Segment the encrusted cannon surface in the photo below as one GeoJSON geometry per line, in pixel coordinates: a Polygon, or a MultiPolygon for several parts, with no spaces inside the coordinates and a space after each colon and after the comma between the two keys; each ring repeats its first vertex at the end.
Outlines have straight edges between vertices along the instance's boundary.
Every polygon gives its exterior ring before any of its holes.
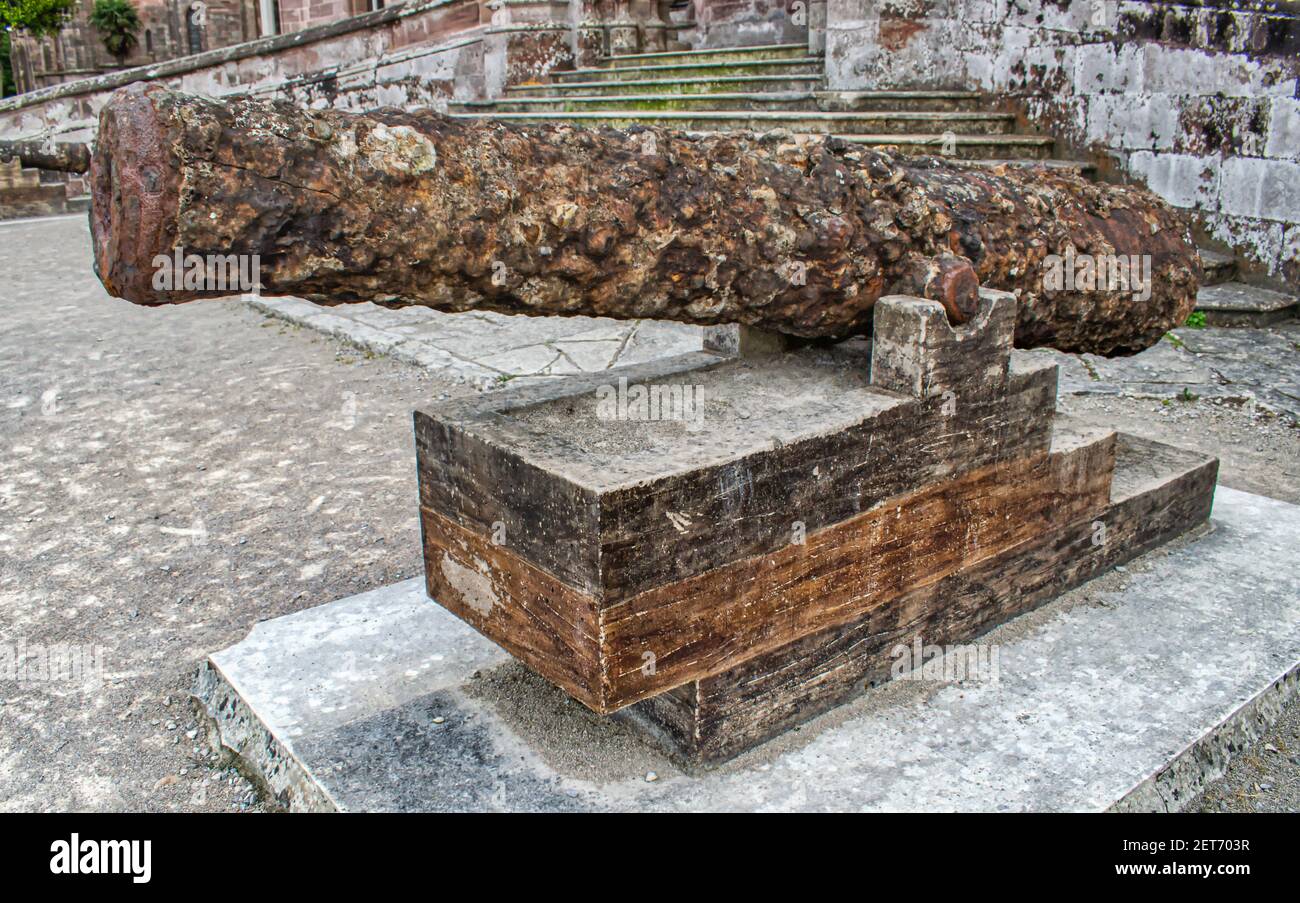
{"type": "Polygon", "coordinates": [[[973,315],[979,285],[1018,293],[1017,344],[1110,354],[1145,349],[1192,313],[1200,270],[1188,225],[1173,208],[1142,188],[1092,183],[1067,172],[1006,167],[992,171],[936,158],[908,158],[823,137],[739,132],[700,134],[658,129],[585,129],[563,124],[528,126],[451,119],[430,111],[353,114],[241,99],[218,101],[137,85],[119,90],[103,109],[92,168],[94,249],[97,273],[110,293],[138,303],[163,304],[225,294],[223,286],[159,287],[154,277],[158,255],[259,255],[261,293],[300,296],[326,305],[355,301],[527,314],[669,319],[701,324],[741,323],[792,336],[841,338],[869,331],[873,306],[885,294],[912,294],[940,301],[954,323],[973,315]],[[1088,278],[1060,279],[1060,260],[1088,260],[1088,278]],[[1099,281],[1095,262],[1116,261],[1099,281]]]}

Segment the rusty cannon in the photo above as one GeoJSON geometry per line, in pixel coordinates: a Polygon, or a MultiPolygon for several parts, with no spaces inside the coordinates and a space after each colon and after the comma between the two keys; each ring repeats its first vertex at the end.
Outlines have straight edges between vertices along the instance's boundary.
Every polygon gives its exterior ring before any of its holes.
{"type": "Polygon", "coordinates": [[[1206,522],[1213,499],[1217,460],[1056,415],[1057,365],[1014,344],[1118,354],[1148,346],[1190,314],[1200,273],[1184,222],[1146,191],[1092,183],[1067,173],[909,158],[816,136],[528,127],[450,119],[433,112],[338,113],[242,100],[220,102],[132,86],[104,107],[92,167],[94,264],[109,292],[148,306],[222,295],[220,286],[154,278],[189,256],[257,257],[261,291],[334,304],[360,302],[539,315],[589,315],[742,325],[803,338],[871,338],[784,349],[711,349],[441,401],[414,414],[426,596],[592,711],[620,718],[690,767],[711,765],[747,751],[896,675],[895,647],[962,643],[1206,522]]]}
{"type": "Polygon", "coordinates": [[[0,140],[0,160],[18,160],[23,167],[78,174],[86,173],[90,168],[91,150],[89,145],[77,142],[60,142],[49,138],[38,139],[0,140]]]}
{"type": "Polygon", "coordinates": [[[1017,294],[1016,345],[1111,354],[1147,348],[1191,313],[1199,280],[1198,258],[1186,223],[1164,202],[1142,189],[1089,182],[1073,173],[1007,166],[994,168],[868,149],[829,137],[766,133],[682,133],[658,129],[592,130],[562,124],[524,127],[449,119],[432,111],[387,110],[361,115],[243,99],[219,101],[136,85],[119,90],[104,108],[91,167],[95,269],[109,293],[145,305],[165,304],[227,294],[209,287],[157,286],[156,261],[174,254],[258,255],[260,292],[334,304],[365,301],[457,311],[484,309],[517,314],[657,318],[701,324],[739,323],[792,336],[838,338],[870,332],[873,305],[885,294],[907,294],[939,301],[955,325],[975,314],[980,286],[1017,294]]]}

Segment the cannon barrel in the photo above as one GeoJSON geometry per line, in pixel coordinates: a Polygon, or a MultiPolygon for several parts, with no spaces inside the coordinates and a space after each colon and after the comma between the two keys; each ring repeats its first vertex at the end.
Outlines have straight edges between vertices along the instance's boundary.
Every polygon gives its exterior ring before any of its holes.
{"type": "Polygon", "coordinates": [[[869,331],[873,304],[884,294],[911,294],[939,300],[956,324],[973,314],[979,285],[1018,293],[1017,344],[1110,354],[1141,350],[1191,314],[1200,273],[1188,226],[1172,208],[1144,189],[1089,182],[1072,172],[1009,165],[993,168],[871,149],[830,137],[771,132],[684,133],[654,128],[590,129],[561,124],[519,126],[397,109],[357,114],[244,99],[218,101],[135,84],[117,91],[103,110],[91,169],[95,269],[109,293],[140,304],[164,304],[233,293],[222,286],[159,283],[158,265],[174,255],[258,255],[260,292],[332,304],[359,302],[526,314],[657,318],[701,324],[741,323],[798,337],[842,337],[869,331]],[[1120,260],[1131,279],[1107,281],[1104,260],[1120,260]]]}
{"type": "Polygon", "coordinates": [[[47,139],[16,139],[0,140],[0,160],[18,159],[23,167],[80,174],[86,173],[90,167],[91,149],[87,144],[75,142],[60,142],[47,139]]]}

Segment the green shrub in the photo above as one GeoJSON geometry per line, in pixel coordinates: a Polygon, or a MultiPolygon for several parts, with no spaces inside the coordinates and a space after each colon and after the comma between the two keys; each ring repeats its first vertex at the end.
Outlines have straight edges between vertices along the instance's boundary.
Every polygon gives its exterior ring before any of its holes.
{"type": "Polygon", "coordinates": [[[131,0],[96,0],[90,19],[92,26],[99,32],[106,50],[122,64],[138,42],[136,35],[141,25],[137,11],[131,0]]]}

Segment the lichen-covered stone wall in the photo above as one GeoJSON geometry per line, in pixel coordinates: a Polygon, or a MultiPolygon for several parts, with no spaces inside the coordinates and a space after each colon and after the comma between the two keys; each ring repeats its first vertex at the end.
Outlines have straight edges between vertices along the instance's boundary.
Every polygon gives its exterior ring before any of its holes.
{"type": "Polygon", "coordinates": [[[693,0],[696,29],[689,37],[692,44],[699,49],[707,48],[803,42],[806,38],[809,8],[812,4],[811,0],[693,0]]]}
{"type": "Polygon", "coordinates": [[[1062,150],[1090,158],[1105,170],[1142,180],[1173,204],[1193,211],[1207,236],[1230,245],[1270,276],[1300,286],[1300,43],[1300,3],[1289,0],[923,0],[827,0],[827,75],[831,88],[924,87],[973,88],[995,94],[1026,114],[1031,124],[1060,138],[1062,150]]]}

